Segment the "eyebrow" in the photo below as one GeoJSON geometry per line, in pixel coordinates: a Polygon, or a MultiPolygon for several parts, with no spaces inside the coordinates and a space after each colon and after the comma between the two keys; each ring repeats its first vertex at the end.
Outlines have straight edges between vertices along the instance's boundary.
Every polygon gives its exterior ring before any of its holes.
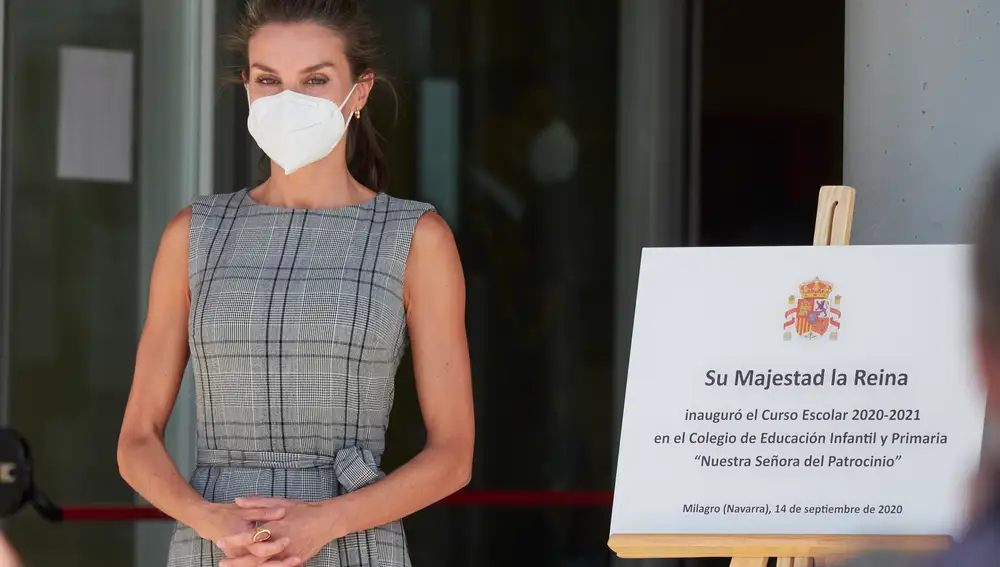
{"type": "Polygon", "coordinates": [[[314,72],[326,67],[335,67],[334,63],[330,62],[324,61],[308,67],[303,70],[302,73],[309,73],[314,72]]]}
{"type": "MultiPolygon", "coordinates": [[[[326,67],[335,67],[334,63],[330,62],[321,62],[310,66],[302,70],[301,73],[310,73],[326,67]]],[[[274,69],[258,63],[255,63],[251,66],[267,73],[278,74],[274,69]]]]}

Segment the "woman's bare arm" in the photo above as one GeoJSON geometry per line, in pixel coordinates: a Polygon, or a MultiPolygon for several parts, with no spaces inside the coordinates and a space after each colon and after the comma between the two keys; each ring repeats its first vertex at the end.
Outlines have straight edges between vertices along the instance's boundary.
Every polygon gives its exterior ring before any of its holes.
{"type": "Polygon", "coordinates": [[[193,490],[179,472],[164,446],[164,431],[174,406],[188,359],[188,318],[190,307],[190,287],[188,281],[188,243],[192,209],[186,208],[171,219],[163,235],[152,272],[147,315],[139,343],[132,387],[124,416],[118,447],[118,462],[121,475],[135,490],[160,510],[184,524],[192,526],[198,522],[205,500],[193,490]]]}
{"type": "Polygon", "coordinates": [[[18,555],[14,549],[9,543],[1,531],[0,533],[0,567],[21,567],[21,562],[18,555]]]}
{"type": "Polygon", "coordinates": [[[326,501],[337,519],[331,539],[384,524],[418,511],[464,487],[470,481],[474,441],[474,419],[470,364],[465,323],[465,284],[461,263],[452,233],[443,219],[434,212],[424,215],[418,223],[413,237],[404,280],[404,298],[411,341],[418,397],[427,433],[426,445],[419,454],[379,482],[343,496],[326,501]]]}

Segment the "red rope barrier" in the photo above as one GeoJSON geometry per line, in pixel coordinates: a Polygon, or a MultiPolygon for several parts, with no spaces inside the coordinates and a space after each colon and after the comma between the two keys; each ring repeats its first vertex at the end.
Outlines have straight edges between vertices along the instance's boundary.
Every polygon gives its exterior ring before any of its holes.
{"type": "Polygon", "coordinates": [[[166,520],[170,518],[154,507],[132,506],[109,506],[89,506],[67,507],[63,508],[63,522],[126,522],[160,520],[166,520]]]}
{"type": "MultiPolygon", "coordinates": [[[[543,491],[521,490],[463,490],[439,502],[437,506],[470,507],[529,507],[534,508],[579,507],[606,508],[612,505],[612,493],[601,491],[543,491]]],[[[105,505],[107,506],[70,506],[62,508],[64,522],[124,522],[166,520],[170,518],[154,507],[105,505]]]]}

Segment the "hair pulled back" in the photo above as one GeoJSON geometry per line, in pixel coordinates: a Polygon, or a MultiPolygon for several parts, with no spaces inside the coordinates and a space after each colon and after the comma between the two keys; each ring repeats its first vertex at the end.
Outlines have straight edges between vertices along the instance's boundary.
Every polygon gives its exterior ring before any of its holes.
{"type": "MultiPolygon", "coordinates": [[[[230,40],[230,47],[242,57],[241,70],[249,78],[248,44],[251,38],[264,26],[274,23],[314,23],[326,27],[342,38],[353,81],[357,81],[367,74],[375,74],[374,64],[378,54],[376,42],[377,36],[358,0],[247,0],[244,14],[230,40]]],[[[366,186],[379,192],[386,191],[388,184],[388,168],[385,157],[378,143],[378,136],[368,112],[364,112],[359,119],[351,119],[347,134],[347,156],[348,168],[353,177],[366,186]]]]}

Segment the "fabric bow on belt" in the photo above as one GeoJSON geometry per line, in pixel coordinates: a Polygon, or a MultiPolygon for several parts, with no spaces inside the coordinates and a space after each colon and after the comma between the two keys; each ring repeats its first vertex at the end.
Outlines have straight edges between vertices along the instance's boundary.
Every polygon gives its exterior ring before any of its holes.
{"type": "MultiPolygon", "coordinates": [[[[256,451],[198,450],[197,461],[199,467],[219,467],[300,470],[331,470],[339,484],[338,495],[346,494],[376,482],[386,476],[379,468],[372,451],[356,446],[339,449],[333,457],[318,455],[256,451]]],[[[346,559],[346,565],[360,565],[364,567],[377,567],[378,563],[375,528],[370,528],[362,532],[352,533],[335,541],[338,559],[346,559]]]]}

